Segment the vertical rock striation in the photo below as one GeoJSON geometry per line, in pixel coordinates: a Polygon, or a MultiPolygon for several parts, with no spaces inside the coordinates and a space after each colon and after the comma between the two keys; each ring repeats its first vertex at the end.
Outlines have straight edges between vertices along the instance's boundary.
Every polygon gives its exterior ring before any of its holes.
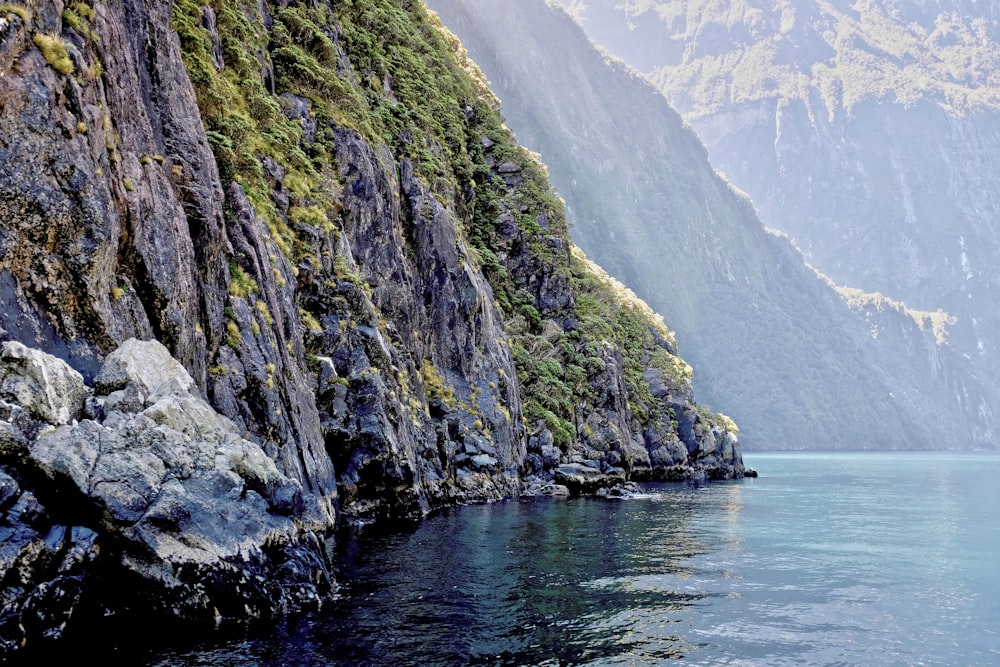
{"type": "MultiPolygon", "coordinates": [[[[780,192],[826,190],[828,180],[815,177],[806,189],[805,156],[821,159],[805,132],[786,124],[781,149],[802,159],[787,161],[780,174],[758,165],[773,149],[774,136],[761,138],[736,112],[726,132],[706,121],[702,135],[708,144],[724,140],[742,153],[724,166],[733,183],[738,170],[756,178],[753,203],[712,170],[704,144],[650,82],[590,43],[586,34],[616,36],[613,45],[635,65],[657,58],[680,58],[682,49],[660,19],[687,27],[683,6],[699,7],[689,18],[712,27],[687,36],[701,48],[717,47],[712,37],[725,27],[729,10],[702,3],[641,3],[600,0],[575,7],[585,19],[582,28],[554,3],[527,0],[511,6],[470,0],[428,0],[428,4],[459,35],[491,79],[511,125],[528,148],[540,151],[550,168],[552,181],[567,200],[574,239],[589,255],[670,320],[688,360],[695,365],[697,395],[736,418],[744,446],[759,449],[915,449],[960,448],[989,443],[992,419],[989,379],[977,376],[974,363],[958,354],[962,329],[944,313],[874,305],[859,317],[855,308],[867,308],[855,296],[848,297],[809,265],[787,235],[764,228],[775,220],[758,216],[755,206],[766,191],[773,200],[793,201],[780,192]]],[[[726,65],[687,53],[692,84],[679,87],[672,100],[717,94],[714,68],[726,65]]],[[[733,32],[763,14],[773,23],[789,8],[744,9],[738,2],[733,32]]],[[[801,225],[812,225],[821,216],[817,209],[791,216],[801,225]]],[[[823,216],[840,215],[848,205],[821,206],[823,216]]],[[[764,84],[740,93],[769,95],[764,84]]],[[[744,109],[748,122],[762,116],[744,109]]],[[[844,254],[856,259],[869,249],[844,254]]]]}
{"type": "Polygon", "coordinates": [[[0,338],[5,343],[0,366],[0,644],[6,652],[52,639],[96,617],[124,615],[204,621],[265,616],[317,605],[335,589],[321,543],[336,523],[418,516],[446,504],[516,497],[528,483],[547,483],[565,466],[583,468],[605,486],[621,480],[742,476],[735,424],[694,404],[688,368],[661,320],[570,245],[563,211],[537,162],[517,145],[496,111],[496,101],[458,43],[418,5],[380,0],[371,4],[194,2],[33,1],[0,4],[0,338]]]}

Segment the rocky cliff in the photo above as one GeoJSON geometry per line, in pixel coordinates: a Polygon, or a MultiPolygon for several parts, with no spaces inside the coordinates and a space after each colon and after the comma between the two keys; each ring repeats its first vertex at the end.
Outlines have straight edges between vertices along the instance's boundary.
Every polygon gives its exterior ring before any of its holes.
{"type": "MultiPolygon", "coordinates": [[[[698,394],[738,420],[744,447],[795,449],[888,449],[960,447],[971,443],[964,410],[978,390],[974,382],[961,382],[961,360],[939,341],[949,330],[947,315],[888,308],[861,319],[830,282],[809,266],[787,236],[766,229],[749,201],[713,171],[702,143],[655,89],[632,70],[592,46],[583,31],[558,7],[540,0],[507,5],[471,0],[431,0],[430,5],[462,39],[503,99],[503,110],[522,142],[541,153],[560,192],[567,198],[573,237],[596,261],[634,288],[641,297],[668,316],[686,356],[698,369],[698,394]],[[941,337],[935,337],[932,320],[939,321],[941,337]]],[[[593,23],[601,23],[600,3],[584,3],[593,23]]]]}
{"type": "Polygon", "coordinates": [[[1000,383],[996,313],[997,291],[994,267],[1000,251],[994,230],[998,207],[995,189],[1000,119],[1000,83],[997,79],[1000,10],[995,3],[953,1],[930,3],[865,2],[782,3],[738,2],[723,7],[703,2],[670,3],[599,0],[577,14],[591,37],[649,75],[705,142],[714,165],[751,196],[766,224],[789,233],[810,262],[838,283],[889,296],[913,309],[953,315],[946,345],[939,346],[940,371],[950,379],[933,385],[939,403],[955,414],[955,431],[948,446],[996,447],[1000,383]]]}
{"type": "Polygon", "coordinates": [[[415,2],[339,3],[31,0],[0,5],[0,336],[4,342],[0,376],[0,579],[3,589],[0,644],[7,653],[61,636],[98,618],[128,615],[203,621],[264,616],[317,605],[334,589],[321,542],[337,523],[418,517],[443,504],[508,498],[523,492],[594,492],[638,479],[729,478],[743,475],[735,424],[694,403],[690,367],[678,358],[673,335],[645,304],[602,272],[569,242],[563,208],[536,160],[516,144],[496,110],[497,102],[460,44],[415,2]]]}

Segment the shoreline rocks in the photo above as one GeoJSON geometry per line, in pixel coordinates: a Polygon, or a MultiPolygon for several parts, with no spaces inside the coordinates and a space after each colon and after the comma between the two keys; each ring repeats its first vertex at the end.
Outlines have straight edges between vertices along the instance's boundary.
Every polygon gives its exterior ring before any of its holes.
{"type": "MultiPolygon", "coordinates": [[[[108,356],[90,388],[63,360],[9,341],[0,350],[0,596],[0,655],[61,637],[78,614],[125,614],[214,624],[225,618],[252,619],[317,607],[336,589],[320,536],[303,528],[306,513],[301,482],[283,474],[260,446],[242,437],[235,423],[215,411],[197,392],[196,382],[159,342],[130,339],[108,356]],[[97,582],[115,580],[112,591],[97,582]]],[[[551,446],[551,467],[523,480],[521,496],[630,498],[644,493],[625,469],[590,461],[556,462],[557,448],[551,446]]],[[[661,470],[637,469],[654,480],[703,481],[713,473],[687,464],[661,470]]]]}
{"type": "Polygon", "coordinates": [[[602,471],[595,467],[581,463],[565,463],[556,467],[553,472],[553,477],[555,482],[564,486],[569,490],[571,495],[596,494],[602,489],[607,489],[624,484],[626,480],[625,471],[619,468],[614,468],[607,471],[602,471]]]}
{"type": "Polygon", "coordinates": [[[88,392],[80,375],[59,359],[16,343],[5,343],[0,358],[0,569],[3,609],[0,613],[0,654],[61,637],[78,609],[98,607],[105,614],[132,613],[213,623],[220,618],[253,618],[318,606],[335,586],[318,536],[299,528],[304,507],[301,483],[282,474],[260,446],[241,437],[234,423],[213,410],[197,392],[193,379],[159,342],[132,339],[110,355],[95,380],[96,389],[88,392]],[[115,590],[94,590],[91,581],[103,576],[117,580],[115,590]]]}
{"type": "MultiPolygon", "coordinates": [[[[334,589],[322,542],[338,526],[421,517],[440,507],[515,498],[532,475],[547,494],[572,493],[552,477],[555,466],[580,462],[601,471],[588,493],[629,494],[625,480],[669,466],[740,466],[738,450],[715,415],[697,412],[687,370],[666,327],[571,246],[562,208],[538,165],[505,128],[492,99],[456,60],[427,80],[428,68],[408,68],[409,28],[387,32],[358,4],[341,4],[316,25],[288,3],[213,3],[214,11],[178,3],[97,3],[92,26],[62,19],[62,3],[32,3],[34,25],[61,34],[81,75],[69,78],[50,67],[19,24],[0,38],[0,86],[0,148],[3,178],[0,289],[0,341],[8,341],[0,386],[0,638],[11,651],[58,637],[81,620],[109,616],[215,624],[218,619],[263,617],[317,605],[334,589]],[[314,85],[365,94],[370,54],[350,53],[364,36],[400,69],[385,80],[385,93],[399,102],[391,133],[364,105],[336,120],[313,100],[314,85]],[[338,66],[317,70],[323,80],[304,83],[278,54],[302,28],[301,39],[337,53],[338,66]],[[262,65],[240,69],[239,85],[218,89],[197,63],[220,68],[224,60],[262,65]],[[252,28],[221,58],[213,34],[244,22],[252,28]],[[234,124],[225,109],[250,103],[268,116],[234,124]],[[409,99],[391,83],[396,77],[429,94],[409,99]],[[207,95],[219,103],[214,111],[190,103],[207,95]],[[361,32],[345,40],[339,21],[361,32]],[[423,122],[434,115],[442,132],[423,122]]],[[[393,17],[418,33],[436,29],[419,3],[393,17]]]]}

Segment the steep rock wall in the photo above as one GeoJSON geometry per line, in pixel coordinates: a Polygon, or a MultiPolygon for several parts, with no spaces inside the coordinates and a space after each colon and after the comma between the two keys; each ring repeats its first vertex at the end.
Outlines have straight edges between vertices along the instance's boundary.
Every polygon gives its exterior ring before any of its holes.
{"type": "Polygon", "coordinates": [[[677,357],[672,335],[654,313],[570,247],[562,208],[535,160],[517,145],[495,110],[496,102],[460,47],[417,5],[384,1],[355,5],[213,2],[36,2],[0,5],[0,326],[0,339],[37,349],[49,366],[80,374],[74,385],[87,395],[68,422],[59,410],[31,410],[53,387],[6,392],[0,399],[2,518],[3,647],[31,646],[99,617],[124,613],[201,620],[268,615],[315,604],[333,590],[321,541],[340,519],[360,524],[383,518],[416,518],[443,504],[516,497],[527,483],[545,485],[565,465],[598,478],[597,486],[633,479],[731,478],[743,475],[735,424],[696,405],[688,366],[677,357]],[[227,502],[235,534],[220,533],[221,547],[173,550],[157,531],[177,529],[181,543],[203,545],[197,514],[207,501],[227,502]],[[180,365],[165,394],[143,390],[145,348],[132,339],[159,341],[180,365]],[[122,348],[141,350],[126,380],[109,382],[107,368],[122,348]],[[113,471],[87,472],[88,463],[118,456],[136,488],[115,482],[113,471]],[[129,595],[111,596],[101,587],[108,578],[129,581],[129,595]],[[220,460],[209,455],[222,442],[235,453],[220,460]],[[160,441],[161,419],[176,433],[160,441]]]}
{"type": "MultiPolygon", "coordinates": [[[[541,0],[509,6],[467,0],[432,0],[429,4],[459,34],[490,77],[517,136],[549,163],[552,181],[567,199],[573,237],[589,255],[668,317],[686,358],[699,369],[694,381],[701,397],[737,420],[744,446],[763,449],[887,449],[961,447],[972,440],[962,411],[969,401],[958,402],[952,381],[942,383],[937,363],[948,365],[949,351],[944,347],[932,366],[924,353],[911,353],[935,337],[904,313],[896,324],[910,337],[873,339],[870,325],[855,314],[826,280],[816,274],[787,236],[766,230],[749,200],[712,171],[704,145],[650,83],[591,46],[582,29],[558,8],[541,0]],[[927,424],[926,413],[947,414],[939,423],[927,424]]],[[[590,3],[584,13],[599,22],[602,3],[590,3]]],[[[981,392],[971,380],[965,384],[975,405],[981,392]]]]}

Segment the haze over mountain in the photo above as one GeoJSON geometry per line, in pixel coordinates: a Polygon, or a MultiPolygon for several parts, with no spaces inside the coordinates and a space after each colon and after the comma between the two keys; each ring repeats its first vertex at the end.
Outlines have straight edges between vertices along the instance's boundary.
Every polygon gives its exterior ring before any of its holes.
{"type": "MultiPolygon", "coordinates": [[[[987,389],[982,388],[969,362],[950,347],[948,314],[916,311],[879,295],[838,289],[809,267],[787,237],[766,231],[749,201],[713,172],[703,146],[661,96],[636,73],[600,54],[564,11],[541,0],[502,4],[465,0],[433,0],[428,4],[461,39],[501,97],[503,113],[524,144],[540,152],[554,183],[566,200],[574,241],[668,318],[685,356],[696,364],[699,395],[740,422],[743,446],[791,448],[925,448],[991,446],[992,420],[987,389]]],[[[602,22],[584,2],[572,8],[590,24],[602,22]]]]}
{"type": "Polygon", "coordinates": [[[996,447],[996,412],[1000,399],[1000,233],[1000,8],[998,2],[892,2],[888,0],[767,3],[747,0],[722,4],[701,1],[591,0],[568,4],[590,37],[650,77],[706,143],[713,164],[753,199],[765,224],[788,232],[812,264],[842,285],[885,294],[914,308],[950,313],[947,344],[968,367],[952,381],[955,398],[963,402],[976,446],[996,447]]]}

